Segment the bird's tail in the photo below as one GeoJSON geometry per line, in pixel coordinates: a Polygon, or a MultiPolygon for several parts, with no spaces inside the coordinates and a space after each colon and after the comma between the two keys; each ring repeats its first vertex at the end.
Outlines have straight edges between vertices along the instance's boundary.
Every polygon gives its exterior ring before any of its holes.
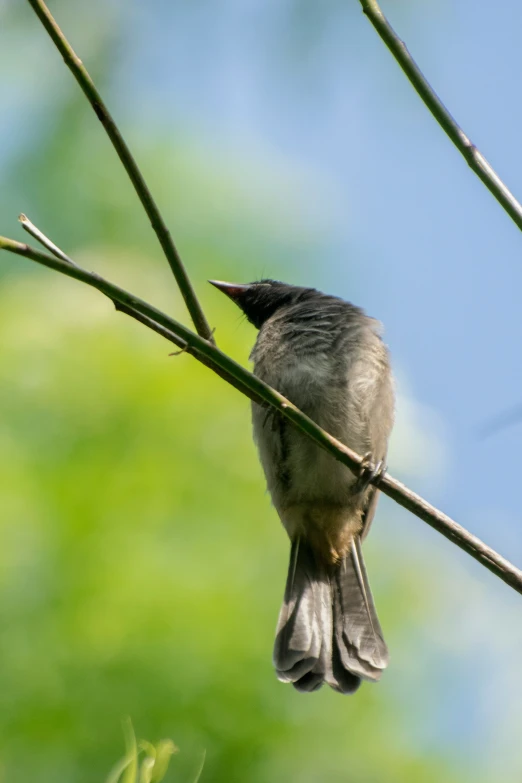
{"type": "Polygon", "coordinates": [[[360,540],[356,537],[347,556],[337,565],[327,565],[323,563],[306,540],[299,536],[292,543],[290,562],[283,605],[279,617],[274,652],[274,663],[279,680],[292,683],[299,691],[314,691],[325,682],[342,693],[353,693],[358,687],[362,679],[377,681],[388,662],[388,652],[377,617],[362,556],[360,540]]]}

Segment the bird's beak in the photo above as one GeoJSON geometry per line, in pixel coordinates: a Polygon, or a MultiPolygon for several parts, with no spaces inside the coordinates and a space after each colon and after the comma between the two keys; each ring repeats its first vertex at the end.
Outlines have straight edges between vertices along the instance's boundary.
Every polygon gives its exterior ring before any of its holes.
{"type": "Polygon", "coordinates": [[[241,295],[243,293],[248,290],[251,286],[247,284],[242,284],[232,283],[214,280],[209,280],[208,282],[224,293],[234,301],[236,301],[241,295]]]}

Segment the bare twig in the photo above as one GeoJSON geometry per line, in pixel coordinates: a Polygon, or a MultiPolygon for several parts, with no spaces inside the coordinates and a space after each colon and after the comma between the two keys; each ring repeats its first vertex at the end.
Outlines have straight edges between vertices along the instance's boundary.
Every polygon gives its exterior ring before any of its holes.
{"type": "MultiPolygon", "coordinates": [[[[185,344],[188,352],[256,402],[270,407],[289,420],[318,445],[355,473],[359,473],[362,460],[360,456],[323,430],[287,399],[219,350],[213,343],[202,338],[183,325],[132,294],[111,283],[98,275],[20,243],[0,236],[0,248],[28,258],[54,270],[92,286],[118,304],[118,308],[176,344],[185,344]]],[[[373,483],[388,496],[423,520],[482,564],[518,592],[522,594],[522,572],[461,526],[389,475],[385,474],[382,478],[373,479],[373,483]]]]}
{"type": "Polygon", "coordinates": [[[49,251],[58,258],[74,266],[78,265],[58,247],[32,223],[26,215],[22,213],[18,219],[24,230],[32,236],[49,251]]]}
{"type": "Polygon", "coordinates": [[[377,0],[360,0],[364,12],[400,66],[414,88],[434,117],[466,160],[470,167],[502,206],[522,231],[522,206],[503,182],[489,163],[460,127],[428,82],[409,52],[405,44],[398,36],[383,13],[377,0]]]}
{"type": "Polygon", "coordinates": [[[131,181],[155,232],[170,266],[198,333],[204,338],[213,342],[212,331],[207,321],[182,261],[168,229],[141,173],[128,147],[81,60],[74,51],[54,19],[43,0],[27,0],[40,20],[90,103],[111,141],[131,181]]]}

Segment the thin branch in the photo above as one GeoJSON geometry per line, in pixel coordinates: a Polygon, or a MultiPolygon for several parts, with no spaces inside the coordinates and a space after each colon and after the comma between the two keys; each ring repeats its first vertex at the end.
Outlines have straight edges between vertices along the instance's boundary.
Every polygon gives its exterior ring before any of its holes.
{"type": "MultiPolygon", "coordinates": [[[[199,355],[196,349],[190,346],[182,339],[150,318],[129,306],[115,299],[111,299],[117,311],[123,312],[157,333],[174,344],[180,349],[179,353],[187,353],[198,358],[199,361],[222,377],[241,392],[256,402],[262,402],[259,397],[252,393],[242,384],[238,380],[226,375],[210,358],[199,355]]],[[[24,213],[19,216],[19,221],[24,229],[57,258],[76,268],[81,269],[63,250],[56,245],[39,229],[30,221],[24,213]]]]}
{"type": "Polygon", "coordinates": [[[212,331],[208,323],[174,242],[143,177],[129,149],[84,65],[74,51],[54,19],[43,0],[27,0],[40,20],[90,103],[111,141],[130,179],[155,232],[175,278],[197,331],[202,337],[213,342],[212,331]]]}
{"type": "Polygon", "coordinates": [[[364,12],[400,66],[414,88],[434,117],[466,160],[468,164],[509,215],[518,227],[522,231],[522,206],[503,182],[486,159],[460,127],[433,89],[410,54],[406,46],[393,29],[381,9],[377,0],[360,0],[364,12]]]}
{"type": "MultiPolygon", "coordinates": [[[[170,339],[167,333],[171,333],[186,344],[186,350],[256,402],[269,406],[288,419],[314,442],[355,473],[359,473],[362,460],[360,456],[323,430],[287,399],[219,350],[213,343],[202,338],[183,325],[132,294],[111,283],[98,275],[36,250],[24,244],[0,236],[0,248],[25,257],[95,288],[120,305],[123,311],[135,318],[137,312],[142,323],[170,339]]],[[[372,481],[384,493],[427,523],[470,555],[522,595],[522,572],[468,531],[399,482],[386,474],[381,478],[377,478],[372,481]]]]}

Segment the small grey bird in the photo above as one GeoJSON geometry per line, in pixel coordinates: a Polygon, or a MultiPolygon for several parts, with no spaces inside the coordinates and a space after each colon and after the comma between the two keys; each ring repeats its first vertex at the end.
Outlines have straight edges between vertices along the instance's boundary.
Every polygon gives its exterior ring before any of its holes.
{"type": "MultiPolygon", "coordinates": [[[[273,658],[278,678],[302,691],[315,691],[325,682],[341,693],[353,693],[363,680],[377,681],[388,662],[388,653],[374,605],[361,550],[361,540],[367,535],[376,507],[379,491],[371,485],[369,467],[358,478],[278,414],[252,403],[253,430],[271,498],[291,541],[291,555],[283,605],[279,617],[273,658]]],[[[259,331],[251,356],[255,375],[274,387],[329,433],[384,470],[388,440],[394,420],[394,392],[387,348],[380,338],[381,325],[352,304],[310,288],[295,287],[271,279],[245,284],[209,281],[229,296],[259,331]]]]}

